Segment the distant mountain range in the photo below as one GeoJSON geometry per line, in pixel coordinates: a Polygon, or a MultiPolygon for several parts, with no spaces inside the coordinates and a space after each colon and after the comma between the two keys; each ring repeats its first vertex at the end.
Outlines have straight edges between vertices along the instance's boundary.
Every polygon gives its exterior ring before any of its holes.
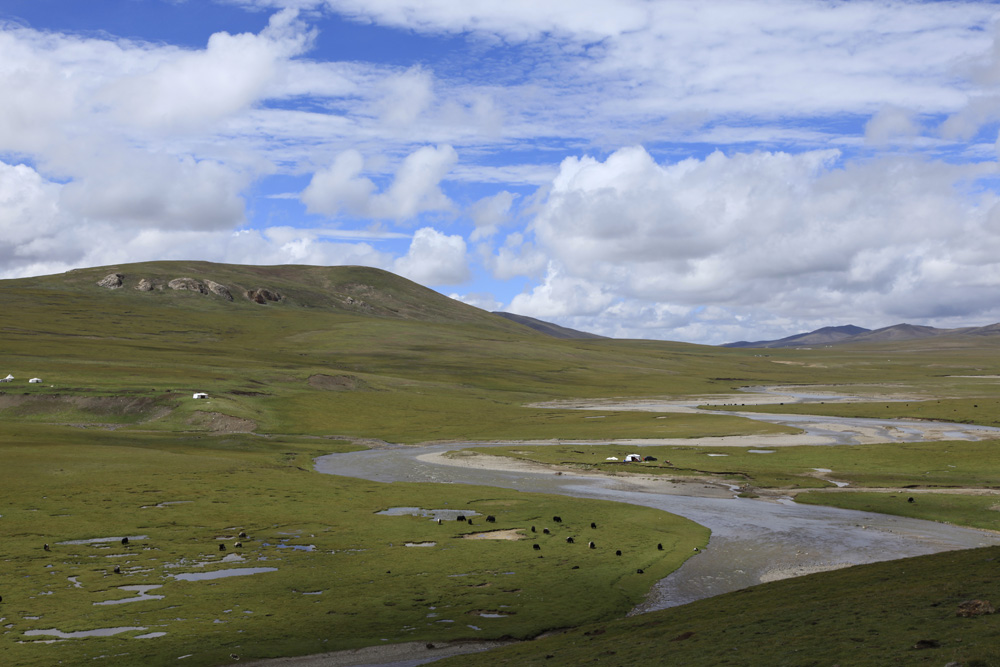
{"type": "Polygon", "coordinates": [[[904,323],[873,330],[851,325],[821,328],[811,332],[799,334],[776,340],[748,342],[744,341],[725,344],[722,347],[747,348],[771,348],[810,347],[860,343],[896,342],[957,335],[974,336],[995,335],[1000,334],[1000,324],[993,324],[981,327],[970,327],[951,329],[943,329],[927,326],[913,325],[904,323]]]}

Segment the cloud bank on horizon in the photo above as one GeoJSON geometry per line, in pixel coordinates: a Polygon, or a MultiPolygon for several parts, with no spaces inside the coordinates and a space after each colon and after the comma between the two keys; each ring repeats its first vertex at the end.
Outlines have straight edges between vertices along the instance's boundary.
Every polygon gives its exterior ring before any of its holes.
{"type": "Polygon", "coordinates": [[[1000,322],[1000,23],[1000,6],[987,2],[717,0],[710,3],[649,0],[222,0],[202,3],[138,0],[79,3],[72,0],[9,0],[0,11],[0,279],[54,273],[78,267],[160,259],[193,259],[246,264],[360,264],[389,269],[481,308],[506,310],[609,336],[713,343],[772,338],[847,322],[873,328],[903,321],[949,327],[1000,322]]]}

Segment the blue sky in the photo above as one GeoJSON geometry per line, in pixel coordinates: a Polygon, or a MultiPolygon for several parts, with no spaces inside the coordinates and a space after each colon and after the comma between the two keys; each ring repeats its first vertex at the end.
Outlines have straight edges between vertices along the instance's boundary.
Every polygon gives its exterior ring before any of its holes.
{"type": "Polygon", "coordinates": [[[1000,322],[1000,209],[997,136],[1000,113],[999,6],[990,2],[820,1],[505,0],[189,0],[0,0],[0,278],[10,278],[152,259],[193,259],[246,264],[362,264],[384,268],[488,310],[507,310],[610,336],[713,343],[769,338],[846,322],[874,328],[904,321],[950,327],[1000,322]]]}

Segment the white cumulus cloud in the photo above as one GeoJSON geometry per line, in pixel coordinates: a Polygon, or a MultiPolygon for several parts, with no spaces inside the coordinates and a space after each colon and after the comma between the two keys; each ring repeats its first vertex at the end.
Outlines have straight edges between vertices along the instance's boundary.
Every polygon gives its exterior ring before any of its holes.
{"type": "Polygon", "coordinates": [[[109,103],[117,121],[153,128],[181,129],[203,126],[245,109],[263,97],[278,78],[285,62],[308,49],[312,35],[298,19],[295,10],[284,10],[271,17],[268,27],[259,34],[246,33],[234,35],[224,32],[213,33],[204,50],[160,50],[150,53],[140,64],[146,71],[131,72],[109,84],[98,98],[109,103]]]}
{"type": "Polygon", "coordinates": [[[393,271],[416,282],[428,285],[454,285],[467,281],[471,275],[469,265],[465,240],[460,235],[446,235],[432,228],[426,227],[417,230],[406,255],[397,259],[394,264],[393,271]]]}
{"type": "Polygon", "coordinates": [[[453,209],[453,204],[440,188],[440,183],[459,158],[452,146],[444,145],[435,147],[426,146],[418,149],[404,159],[395,173],[392,183],[382,192],[376,192],[374,181],[362,175],[365,165],[363,157],[355,150],[346,151],[337,156],[330,167],[316,172],[301,196],[309,211],[333,217],[342,214],[400,221],[408,220],[425,211],[447,211],[453,209]]]}
{"type": "Polygon", "coordinates": [[[618,150],[603,161],[587,157],[566,159],[532,225],[536,246],[553,261],[542,283],[511,301],[511,310],[539,318],[592,316],[595,329],[613,320],[634,331],[644,330],[643,321],[676,322],[677,312],[687,312],[688,321],[673,328],[691,333],[709,305],[729,313],[731,318],[756,313],[791,323],[821,322],[853,312],[878,313],[880,318],[948,319],[969,311],[971,302],[981,302],[1000,275],[1000,230],[995,222],[996,194],[968,195],[971,184],[996,172],[992,163],[952,165],[902,157],[841,164],[838,152],[713,154],[703,159],[658,165],[644,149],[635,147],[618,150]],[[669,307],[670,319],[662,319],[662,307],[669,307]]]}

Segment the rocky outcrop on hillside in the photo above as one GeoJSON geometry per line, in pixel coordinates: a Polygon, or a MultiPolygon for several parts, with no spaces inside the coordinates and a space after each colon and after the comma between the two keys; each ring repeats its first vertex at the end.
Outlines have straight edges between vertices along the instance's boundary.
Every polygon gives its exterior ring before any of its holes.
{"type": "Polygon", "coordinates": [[[191,278],[176,278],[168,282],[168,287],[174,290],[185,290],[198,292],[204,294],[208,294],[209,292],[205,285],[191,278]]]}
{"type": "Polygon", "coordinates": [[[163,290],[163,285],[153,281],[147,278],[141,278],[137,284],[134,288],[136,290],[145,292],[152,291],[155,289],[163,290]]]}
{"type": "MultiPolygon", "coordinates": [[[[172,279],[166,282],[162,279],[142,277],[131,287],[136,291],[143,292],[161,291],[169,287],[171,290],[196,292],[205,295],[214,295],[231,302],[234,301],[233,291],[227,286],[209,279],[198,280],[190,277],[181,277],[172,279]]],[[[244,295],[247,299],[262,304],[281,301],[285,298],[275,290],[259,287],[254,289],[245,291],[241,288],[236,292],[244,295]]],[[[108,289],[118,289],[126,286],[126,275],[119,273],[112,273],[97,282],[98,286],[108,289]]],[[[130,285],[132,280],[127,281],[130,285]]]]}
{"type": "Polygon", "coordinates": [[[229,301],[233,301],[233,296],[227,287],[211,280],[206,279],[204,282],[205,286],[213,293],[229,301]]]}
{"type": "Polygon", "coordinates": [[[246,292],[246,297],[252,301],[259,304],[265,304],[269,302],[277,302],[281,301],[283,297],[277,292],[264,288],[257,288],[246,292]]]}
{"type": "Polygon", "coordinates": [[[101,280],[97,282],[98,286],[109,289],[118,289],[122,287],[124,282],[124,274],[113,273],[106,276],[101,280]]]}
{"type": "Polygon", "coordinates": [[[374,310],[372,306],[364,301],[359,299],[356,299],[352,296],[347,296],[343,301],[344,307],[349,307],[354,310],[360,310],[366,312],[371,312],[374,310]]]}

